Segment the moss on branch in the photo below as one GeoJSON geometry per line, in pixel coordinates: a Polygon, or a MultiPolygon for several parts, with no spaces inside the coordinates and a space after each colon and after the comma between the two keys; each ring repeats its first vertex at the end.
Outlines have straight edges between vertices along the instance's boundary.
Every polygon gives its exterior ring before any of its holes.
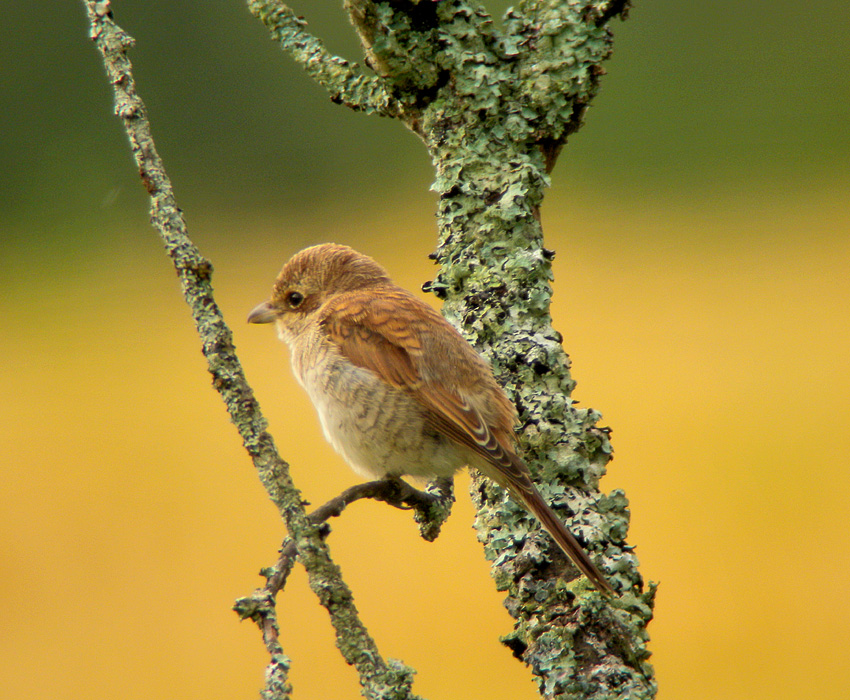
{"type": "Polygon", "coordinates": [[[399,116],[399,104],[388,92],[380,79],[359,72],[356,66],[345,59],[331,54],[320,40],[307,31],[305,19],[297,16],[285,3],[275,0],[251,0],[248,4],[252,13],[266,25],[272,36],[315,81],[329,92],[331,100],[358,111],[392,117],[399,116]]]}

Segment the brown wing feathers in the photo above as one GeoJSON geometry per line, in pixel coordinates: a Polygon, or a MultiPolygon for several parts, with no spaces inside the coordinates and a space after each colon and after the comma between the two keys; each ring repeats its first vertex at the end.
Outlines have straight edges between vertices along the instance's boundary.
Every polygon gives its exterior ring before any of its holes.
{"type": "Polygon", "coordinates": [[[329,337],[349,360],[356,365],[372,371],[392,386],[403,389],[412,389],[421,382],[411,354],[421,350],[416,337],[409,329],[398,323],[389,309],[381,308],[380,300],[354,293],[345,296],[325,313],[322,324],[329,337]]]}

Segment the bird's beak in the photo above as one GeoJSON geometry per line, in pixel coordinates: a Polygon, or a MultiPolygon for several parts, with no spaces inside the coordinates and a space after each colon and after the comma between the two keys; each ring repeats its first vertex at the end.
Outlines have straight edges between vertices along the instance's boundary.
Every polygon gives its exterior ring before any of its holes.
{"type": "Polygon", "coordinates": [[[261,324],[272,323],[276,318],[276,314],[272,305],[268,300],[256,306],[249,314],[247,320],[248,323],[261,324]]]}

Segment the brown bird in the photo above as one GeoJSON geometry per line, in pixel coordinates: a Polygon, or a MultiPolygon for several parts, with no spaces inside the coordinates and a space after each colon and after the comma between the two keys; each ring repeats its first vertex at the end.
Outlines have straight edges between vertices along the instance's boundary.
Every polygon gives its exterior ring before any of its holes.
{"type": "Polygon", "coordinates": [[[358,474],[370,478],[409,476],[429,478],[450,476],[465,466],[472,466],[504,488],[538,519],[568,556],[599,590],[611,594],[612,588],[577,541],[543,499],[530,478],[528,468],[514,451],[517,412],[494,378],[488,365],[462,336],[434,309],[393,283],[379,263],[343,245],[324,244],[301,250],[286,263],[275,282],[271,299],[251,310],[248,323],[276,323],[279,337],[289,345],[293,372],[315,405],[327,440],[358,474]]]}

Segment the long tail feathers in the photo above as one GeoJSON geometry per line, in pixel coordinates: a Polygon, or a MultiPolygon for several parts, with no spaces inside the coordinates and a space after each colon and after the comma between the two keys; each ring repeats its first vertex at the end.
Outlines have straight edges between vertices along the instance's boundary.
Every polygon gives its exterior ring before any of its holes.
{"type": "Polygon", "coordinates": [[[609,595],[614,595],[614,590],[572,534],[547,504],[532,483],[532,490],[523,489],[518,491],[517,495],[530,512],[539,520],[541,524],[582,573],[602,592],[609,595]]]}
{"type": "Polygon", "coordinates": [[[502,458],[498,464],[481,465],[477,467],[509,491],[513,497],[521,502],[530,513],[534,515],[559,546],[581,572],[605,595],[614,595],[614,590],[572,534],[544,500],[530,478],[527,466],[514,452],[503,449],[500,454],[502,458]]]}

